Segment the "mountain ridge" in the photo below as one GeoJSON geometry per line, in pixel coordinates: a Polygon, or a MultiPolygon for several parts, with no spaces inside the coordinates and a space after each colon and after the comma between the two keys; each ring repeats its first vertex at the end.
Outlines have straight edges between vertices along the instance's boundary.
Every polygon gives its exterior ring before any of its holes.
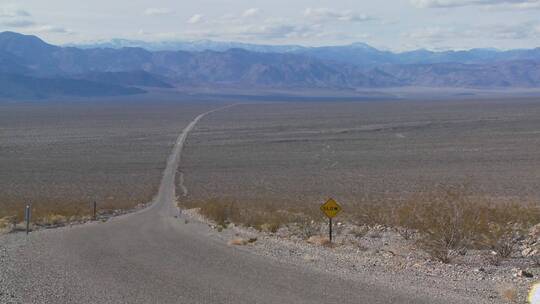
{"type": "Polygon", "coordinates": [[[354,90],[369,88],[379,89],[408,86],[431,87],[497,88],[540,88],[540,49],[513,51],[476,50],[469,52],[456,52],[434,53],[423,50],[401,54],[400,63],[396,63],[395,54],[387,51],[380,51],[362,43],[343,47],[313,48],[310,53],[286,52],[259,52],[238,48],[231,48],[225,51],[208,50],[200,51],[151,51],[137,47],[80,49],[75,47],[62,47],[49,44],[35,36],[5,32],[0,35],[0,73],[12,76],[0,78],[0,87],[10,85],[18,87],[8,98],[17,98],[16,92],[26,92],[20,96],[45,97],[59,95],[78,95],[79,91],[70,88],[79,88],[81,96],[94,96],[145,93],[144,87],[152,87],[164,89],[176,87],[220,87],[287,90],[308,89],[354,90]],[[40,80],[57,89],[51,90],[37,84],[40,80]],[[85,83],[90,90],[83,89],[85,83]]]}
{"type": "Polygon", "coordinates": [[[319,59],[330,60],[362,66],[372,66],[384,64],[411,64],[434,63],[480,63],[495,60],[503,61],[514,60],[540,60],[540,47],[529,49],[521,49],[501,50],[493,48],[475,48],[464,50],[433,51],[425,49],[421,49],[399,52],[394,52],[378,49],[362,42],[358,42],[345,45],[336,45],[313,47],[297,45],[275,45],[255,44],[236,42],[225,42],[209,40],[201,40],[187,41],[177,40],[154,42],[148,42],[140,40],[118,39],[94,43],[70,44],[68,45],[85,49],[98,48],[110,48],[117,49],[125,47],[137,47],[152,51],[187,51],[191,52],[212,51],[223,52],[232,49],[242,49],[255,52],[272,53],[288,53],[306,55],[319,59]]]}

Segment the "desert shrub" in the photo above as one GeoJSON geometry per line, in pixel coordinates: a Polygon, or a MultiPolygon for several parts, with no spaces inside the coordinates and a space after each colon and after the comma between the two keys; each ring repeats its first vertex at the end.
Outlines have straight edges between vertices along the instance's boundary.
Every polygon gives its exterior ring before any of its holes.
{"type": "Polygon", "coordinates": [[[397,231],[398,233],[403,239],[408,240],[412,239],[415,234],[415,230],[404,227],[397,227],[397,231]]]}
{"type": "Polygon", "coordinates": [[[67,223],[69,219],[65,216],[57,214],[49,214],[39,218],[36,222],[36,224],[46,226],[54,226],[63,225],[67,223]]]}
{"type": "MultiPolygon", "coordinates": [[[[420,246],[434,259],[448,263],[453,257],[466,254],[467,249],[489,249],[497,252],[497,260],[511,255],[522,231],[540,222],[540,210],[538,204],[524,204],[520,202],[501,202],[481,196],[467,184],[456,185],[441,185],[420,189],[406,198],[398,198],[364,197],[359,203],[344,205],[347,212],[341,215],[343,219],[349,220],[362,227],[372,227],[376,226],[393,227],[406,239],[411,239],[413,235],[420,246]]],[[[182,202],[185,208],[200,208],[202,215],[223,226],[234,223],[262,230],[273,232],[286,225],[290,227],[292,232],[305,239],[320,234],[322,217],[317,205],[290,202],[283,204],[281,200],[247,200],[239,201],[224,198],[182,202]]],[[[368,231],[351,231],[362,238],[368,231]]]]}
{"type": "Polygon", "coordinates": [[[434,258],[445,263],[449,262],[453,251],[463,250],[469,244],[480,221],[481,214],[477,208],[468,199],[464,188],[458,187],[451,187],[447,188],[440,188],[432,192],[423,192],[415,195],[403,204],[397,207],[396,214],[396,224],[403,229],[413,229],[418,231],[422,235],[418,243],[434,258]]]}
{"type": "Polygon", "coordinates": [[[537,253],[531,256],[530,257],[531,260],[535,268],[536,267],[540,267],[540,254],[537,253]]]}
{"type": "Polygon", "coordinates": [[[504,258],[502,257],[497,253],[493,251],[491,252],[485,256],[485,262],[490,265],[495,266],[500,266],[504,258]]]}
{"type": "Polygon", "coordinates": [[[484,244],[502,258],[506,258],[510,257],[519,243],[520,238],[523,236],[523,231],[515,224],[511,223],[490,223],[489,227],[482,235],[484,244]]]}
{"type": "Polygon", "coordinates": [[[230,223],[238,224],[253,228],[270,232],[276,232],[282,226],[293,221],[293,214],[285,210],[282,210],[261,202],[241,203],[231,199],[223,199],[213,198],[207,200],[187,202],[183,203],[183,207],[190,208],[199,208],[201,215],[213,221],[218,225],[222,226],[226,226],[230,223]]]}
{"type": "Polygon", "coordinates": [[[313,236],[320,234],[321,230],[321,228],[320,223],[314,221],[309,219],[310,218],[305,218],[296,222],[296,234],[300,236],[300,237],[304,239],[308,239],[313,236]]]}
{"type": "Polygon", "coordinates": [[[402,202],[396,201],[381,203],[375,208],[361,208],[367,213],[358,219],[363,222],[367,219],[374,220],[376,224],[396,226],[404,238],[408,239],[413,234],[417,232],[419,236],[418,244],[434,259],[444,262],[449,262],[453,256],[464,253],[468,248],[488,248],[497,252],[500,257],[508,257],[512,252],[519,239],[520,232],[540,221],[540,214],[538,206],[534,204],[504,203],[491,201],[475,195],[469,186],[465,184],[457,185],[440,185],[430,189],[424,189],[416,192],[408,199],[402,202]]]}
{"type": "Polygon", "coordinates": [[[205,201],[192,202],[189,206],[192,207],[200,208],[200,213],[205,217],[213,221],[218,225],[225,226],[232,222],[240,218],[240,210],[235,202],[231,200],[222,200],[213,198],[205,201]]]}
{"type": "Polygon", "coordinates": [[[503,286],[499,286],[497,289],[502,299],[508,302],[514,303],[517,301],[518,297],[518,291],[516,287],[514,286],[509,285],[505,285],[503,286]]]}
{"type": "Polygon", "coordinates": [[[351,230],[351,232],[355,237],[359,239],[362,238],[369,232],[369,228],[366,226],[359,226],[361,227],[356,227],[351,230]]]}
{"type": "Polygon", "coordinates": [[[8,227],[10,223],[7,217],[5,218],[0,218],[0,229],[4,229],[8,227]]]}
{"type": "Polygon", "coordinates": [[[384,198],[380,196],[367,196],[363,198],[355,204],[346,208],[347,210],[351,210],[351,216],[356,225],[363,226],[370,226],[372,227],[376,225],[392,225],[394,216],[396,202],[389,198],[384,198]]]}
{"type": "Polygon", "coordinates": [[[13,221],[10,217],[3,217],[5,218],[0,218],[0,233],[10,232],[12,228],[13,224],[12,225],[13,221]]]}

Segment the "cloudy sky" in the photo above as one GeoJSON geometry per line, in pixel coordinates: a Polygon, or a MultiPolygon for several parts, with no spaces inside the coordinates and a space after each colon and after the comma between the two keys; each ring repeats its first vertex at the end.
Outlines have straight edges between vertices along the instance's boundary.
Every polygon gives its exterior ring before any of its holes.
{"type": "Polygon", "coordinates": [[[493,47],[502,49],[540,47],[540,0],[387,0],[383,1],[363,0],[200,0],[28,0],[0,0],[0,30],[8,30],[37,35],[52,43],[90,42],[119,38],[153,41],[164,40],[195,40],[204,39],[272,44],[331,45],[365,42],[376,47],[398,51],[419,48],[436,49],[465,49],[479,47],[493,47]]]}

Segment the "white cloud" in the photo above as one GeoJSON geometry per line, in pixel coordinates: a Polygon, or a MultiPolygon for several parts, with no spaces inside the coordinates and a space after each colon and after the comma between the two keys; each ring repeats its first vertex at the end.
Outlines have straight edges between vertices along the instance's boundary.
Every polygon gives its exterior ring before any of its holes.
{"type": "Polygon", "coordinates": [[[467,29],[452,27],[431,27],[414,30],[403,34],[403,38],[407,41],[413,41],[418,45],[440,48],[451,48],[452,44],[458,43],[462,44],[465,48],[475,45],[480,37],[488,41],[505,41],[505,45],[510,41],[530,40],[540,38],[540,24],[527,22],[525,23],[511,25],[495,24],[487,26],[468,27],[467,29]]]}
{"type": "Polygon", "coordinates": [[[411,0],[411,3],[415,6],[419,8],[450,8],[454,7],[477,6],[490,6],[503,5],[507,6],[511,8],[522,9],[535,9],[540,8],[540,0],[411,0]]]}
{"type": "Polygon", "coordinates": [[[0,17],[6,18],[25,17],[30,17],[31,15],[30,13],[25,10],[12,8],[1,8],[0,11],[0,17]]]}
{"type": "Polygon", "coordinates": [[[62,27],[51,25],[42,25],[32,28],[32,30],[37,32],[44,33],[62,33],[66,34],[68,33],[72,33],[71,31],[66,29],[62,27]]]}
{"type": "Polygon", "coordinates": [[[203,19],[203,15],[199,14],[196,14],[194,15],[187,20],[187,23],[191,24],[195,24],[200,23],[203,19]]]}
{"type": "Polygon", "coordinates": [[[359,14],[349,10],[341,11],[331,9],[327,8],[307,8],[304,12],[304,16],[315,21],[320,22],[333,22],[337,21],[346,22],[361,22],[370,21],[374,19],[374,18],[364,14],[359,14]]]}
{"type": "Polygon", "coordinates": [[[526,1],[528,2],[519,3],[512,5],[516,8],[523,9],[540,9],[540,1],[526,1]]]}
{"type": "Polygon", "coordinates": [[[171,9],[167,8],[149,8],[144,11],[145,16],[146,15],[151,16],[158,16],[169,15],[173,13],[173,12],[171,9]]]}
{"type": "Polygon", "coordinates": [[[246,10],[245,10],[242,15],[244,17],[251,17],[255,16],[259,14],[260,10],[259,8],[250,8],[246,10]]]}
{"type": "Polygon", "coordinates": [[[29,27],[34,25],[36,24],[32,21],[28,20],[9,20],[2,22],[2,25],[13,28],[24,28],[29,27]]]}
{"type": "Polygon", "coordinates": [[[309,26],[292,24],[266,24],[268,25],[255,26],[251,26],[237,29],[234,34],[238,36],[246,38],[269,39],[299,38],[304,38],[312,35],[317,32],[315,28],[309,26]]]}

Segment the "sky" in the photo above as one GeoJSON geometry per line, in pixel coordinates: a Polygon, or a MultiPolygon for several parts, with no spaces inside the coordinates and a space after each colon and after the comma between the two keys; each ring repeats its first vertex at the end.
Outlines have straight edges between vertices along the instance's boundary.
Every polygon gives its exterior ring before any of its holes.
{"type": "Polygon", "coordinates": [[[423,48],[434,50],[485,48],[511,49],[540,47],[540,0],[330,0],[264,0],[103,0],[0,0],[0,31],[11,31],[36,35],[51,43],[58,44],[95,42],[118,38],[149,41],[178,40],[210,40],[279,45],[288,44],[311,46],[350,44],[356,42],[364,42],[381,49],[400,51],[423,48]]]}

